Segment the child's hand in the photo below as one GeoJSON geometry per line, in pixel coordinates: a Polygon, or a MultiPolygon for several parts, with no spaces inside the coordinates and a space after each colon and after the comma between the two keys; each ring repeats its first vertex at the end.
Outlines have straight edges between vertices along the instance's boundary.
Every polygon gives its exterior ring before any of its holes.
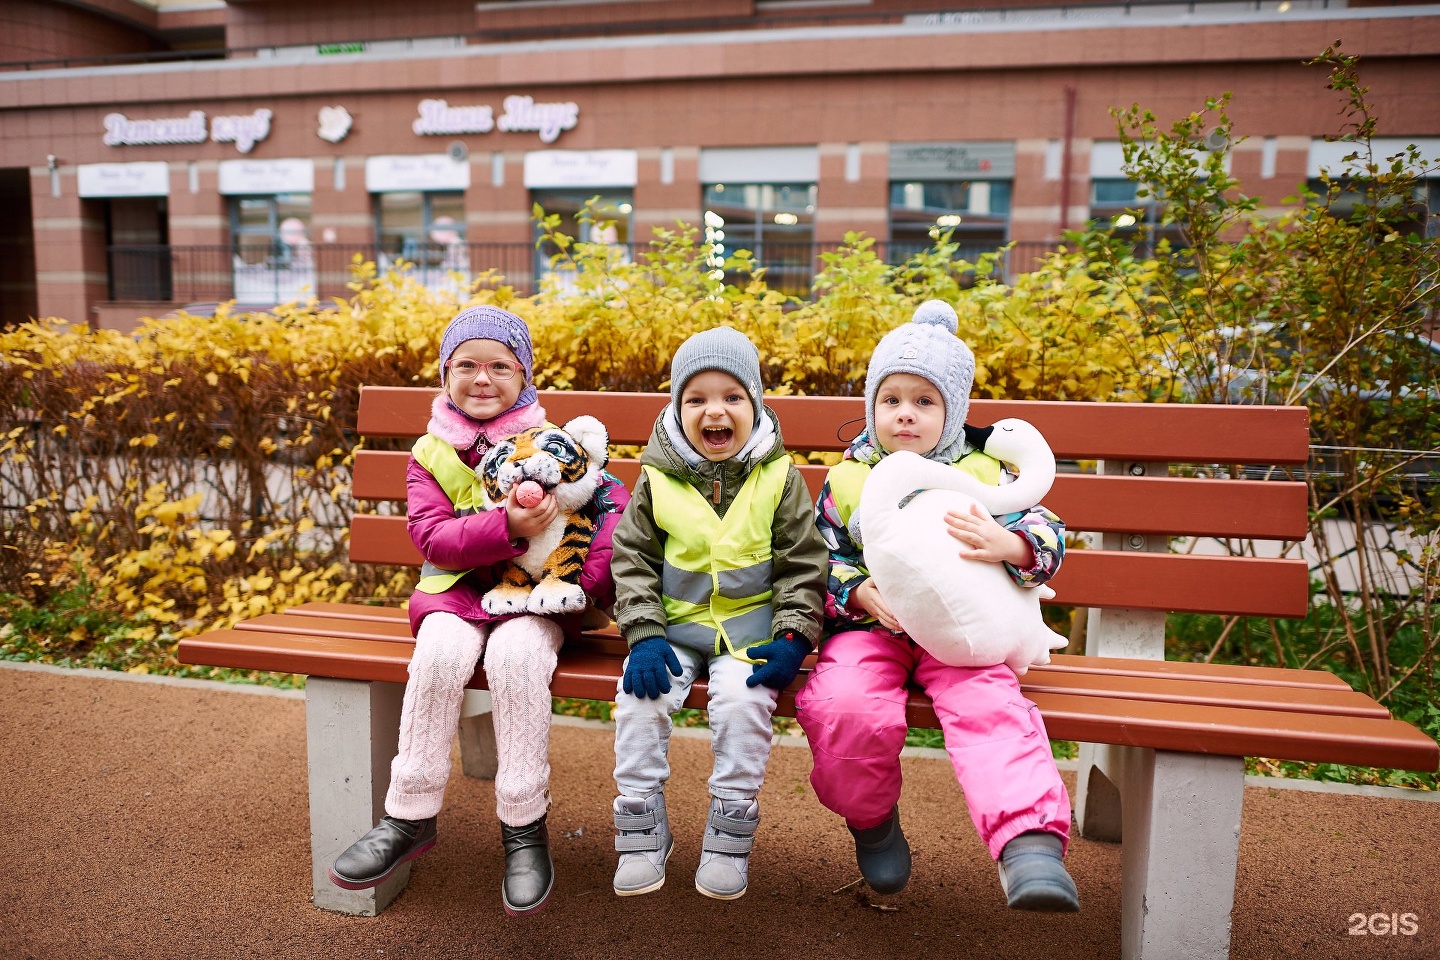
{"type": "Polygon", "coordinates": [[[1023,536],[1007,529],[986,513],[978,503],[972,503],[968,512],[950,512],[946,514],[947,532],[962,544],[959,554],[962,558],[996,562],[1007,562],[1022,570],[1035,566],[1035,558],[1029,542],[1023,536]]]}
{"type": "Polygon", "coordinates": [[[746,651],[747,657],[757,661],[752,668],[752,675],[746,679],[746,685],[753,688],[759,684],[777,690],[783,690],[793,682],[805,658],[811,651],[810,643],[792,630],[782,630],[769,642],[751,646],[746,651]]]}
{"type": "Polygon", "coordinates": [[[641,699],[659,699],[661,694],[670,692],[671,684],[668,674],[680,677],[683,671],[677,656],[665,638],[657,636],[644,639],[632,646],[626,660],[622,677],[622,690],[641,699]]]}
{"type": "Polygon", "coordinates": [[[559,511],[558,503],[553,495],[548,493],[534,507],[525,507],[520,504],[517,498],[519,483],[511,489],[505,504],[508,534],[511,540],[533,537],[547,528],[557,516],[559,511]]]}
{"type": "Polygon", "coordinates": [[[885,628],[896,633],[904,632],[902,628],[881,595],[872,577],[866,580],[851,593],[848,604],[852,609],[858,608],[876,619],[885,628]]]}

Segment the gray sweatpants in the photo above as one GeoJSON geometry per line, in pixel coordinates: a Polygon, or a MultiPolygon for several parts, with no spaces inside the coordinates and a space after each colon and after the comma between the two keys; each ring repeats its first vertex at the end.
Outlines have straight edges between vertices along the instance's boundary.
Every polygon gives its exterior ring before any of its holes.
{"type": "Polygon", "coordinates": [[[778,692],[762,685],[747,687],[744,681],[753,674],[753,665],[727,654],[711,655],[671,643],[683,670],[679,679],[670,674],[671,690],[656,700],[627,694],[617,685],[615,718],[616,782],[619,794],[642,799],[661,791],[669,778],[668,747],[672,726],[671,715],[682,706],[702,666],[708,668],[708,707],[715,764],[709,782],[710,795],[725,800],[753,799],[759,793],[772,744],[771,717],[776,707],[778,692]]]}

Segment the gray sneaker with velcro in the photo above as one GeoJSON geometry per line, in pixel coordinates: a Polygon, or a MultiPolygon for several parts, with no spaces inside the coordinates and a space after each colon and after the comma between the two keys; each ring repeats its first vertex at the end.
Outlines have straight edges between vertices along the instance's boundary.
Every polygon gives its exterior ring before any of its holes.
{"type": "Polygon", "coordinates": [[[748,886],[748,862],[759,821],[758,800],[723,800],[712,797],[702,848],[702,854],[695,878],[696,889],[705,896],[722,900],[732,900],[743,896],[748,886]]]}
{"type": "Polygon", "coordinates": [[[617,831],[615,846],[620,856],[613,883],[614,892],[620,896],[631,896],[649,893],[661,888],[665,881],[666,863],[673,850],[673,838],[670,831],[663,792],[644,798],[617,796],[613,804],[614,821],[617,831]]]}

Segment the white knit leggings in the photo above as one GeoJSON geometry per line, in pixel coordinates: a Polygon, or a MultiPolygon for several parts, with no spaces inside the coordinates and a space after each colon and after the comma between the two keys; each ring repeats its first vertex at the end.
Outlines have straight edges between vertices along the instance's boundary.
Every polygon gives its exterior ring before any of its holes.
{"type": "Polygon", "coordinates": [[[398,752],[394,759],[385,806],[388,815],[413,821],[438,815],[450,772],[450,749],[457,730],[464,691],[484,648],[484,669],[492,699],[498,761],[495,789],[498,820],[516,827],[538,820],[548,810],[550,769],[548,756],[551,710],[550,684],[564,635],[553,620],[525,615],[490,627],[470,623],[453,614],[438,612],[426,616],[419,630],[403,699],[398,752]]]}

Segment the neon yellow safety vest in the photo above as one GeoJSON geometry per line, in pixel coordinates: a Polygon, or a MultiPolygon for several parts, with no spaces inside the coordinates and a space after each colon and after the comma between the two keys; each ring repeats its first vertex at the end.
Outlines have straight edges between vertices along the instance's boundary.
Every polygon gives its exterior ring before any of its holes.
{"type": "MultiPolygon", "coordinates": [[[[457,517],[469,515],[485,509],[487,502],[479,476],[461,460],[455,448],[440,437],[427,433],[418,439],[412,448],[412,455],[419,464],[432,474],[454,506],[457,517]]],[[[454,571],[443,570],[426,561],[422,567],[422,576],[415,589],[428,594],[442,594],[466,575],[470,570],[454,571]]]]}
{"type": "Polygon", "coordinates": [[[722,519],[701,493],[688,483],[647,465],[643,469],[650,485],[655,523],[666,532],[662,578],[662,598],[667,620],[667,639],[689,648],[729,653],[742,660],[753,662],[744,652],[751,645],[771,639],[773,559],[772,554],[772,527],[791,465],[787,457],[760,464],[745,480],[722,519]]]}
{"type": "MultiPolygon", "coordinates": [[[[848,522],[858,505],[864,483],[873,466],[854,459],[842,460],[830,470],[827,477],[834,502],[842,520],[848,522]]],[[[951,465],[969,474],[981,482],[993,486],[998,485],[1001,477],[1002,467],[1000,461],[980,451],[973,451],[951,465]]]]}

